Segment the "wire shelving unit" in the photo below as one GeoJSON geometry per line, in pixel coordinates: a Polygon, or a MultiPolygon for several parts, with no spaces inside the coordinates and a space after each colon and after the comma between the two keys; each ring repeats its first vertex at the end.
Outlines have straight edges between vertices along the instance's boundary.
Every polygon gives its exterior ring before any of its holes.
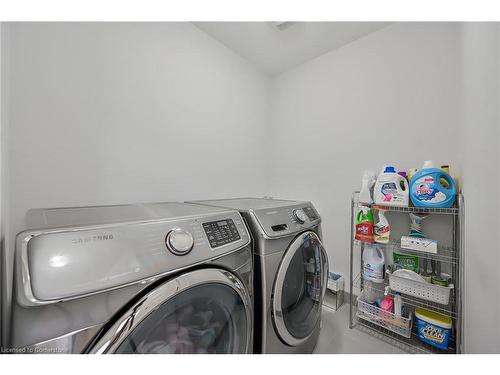
{"type": "MultiPolygon", "coordinates": [[[[457,354],[462,353],[463,341],[463,304],[464,264],[464,218],[465,214],[464,199],[462,195],[458,195],[453,208],[432,209],[411,207],[396,207],[377,205],[372,205],[372,209],[394,212],[396,217],[413,212],[429,214],[429,222],[432,216],[449,215],[449,228],[445,231],[452,245],[442,244],[438,241],[438,248],[436,254],[401,248],[397,237],[387,244],[375,244],[382,247],[385,254],[394,251],[417,256],[421,259],[426,259],[439,262],[448,268],[453,284],[448,305],[444,305],[410,295],[401,293],[403,302],[411,311],[414,320],[414,309],[419,307],[434,311],[452,318],[452,332],[448,347],[445,351],[429,345],[419,340],[415,320],[413,324],[410,338],[404,337],[368,320],[363,318],[363,314],[358,314],[357,296],[368,288],[382,295],[389,284],[387,274],[383,283],[366,283],[363,277],[363,266],[362,255],[367,243],[355,240],[355,225],[354,218],[359,209],[358,192],[352,195],[351,206],[350,283],[350,328],[357,329],[391,344],[409,353],[437,354],[457,354]]],[[[386,267],[391,268],[391,262],[386,255],[386,267]]],[[[389,294],[395,296],[395,292],[389,289],[389,294]]]]}

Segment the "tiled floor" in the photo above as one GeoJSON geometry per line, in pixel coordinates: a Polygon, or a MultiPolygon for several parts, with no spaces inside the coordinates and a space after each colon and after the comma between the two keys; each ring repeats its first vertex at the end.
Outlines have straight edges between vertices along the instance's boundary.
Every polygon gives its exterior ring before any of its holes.
{"type": "Polygon", "coordinates": [[[314,353],[321,354],[397,354],[404,352],[397,348],[356,329],[349,329],[349,304],[344,304],[339,310],[335,311],[327,307],[323,307],[322,318],[322,326],[318,343],[315,349],[314,353]]]}

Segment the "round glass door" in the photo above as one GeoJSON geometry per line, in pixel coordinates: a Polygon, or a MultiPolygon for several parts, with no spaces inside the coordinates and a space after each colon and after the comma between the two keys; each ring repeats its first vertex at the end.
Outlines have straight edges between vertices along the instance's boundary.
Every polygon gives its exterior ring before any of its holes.
{"type": "Polygon", "coordinates": [[[287,344],[295,346],[306,340],[312,333],[321,315],[321,308],[327,269],[323,246],[318,236],[312,231],[301,235],[294,240],[285,254],[278,271],[274,288],[273,308],[275,325],[279,335],[287,344]]]}
{"type": "Polygon", "coordinates": [[[171,354],[214,354],[245,353],[250,350],[252,324],[250,299],[247,294],[240,289],[243,285],[235,276],[227,272],[218,270],[198,270],[172,280],[154,290],[142,299],[120,319],[108,333],[106,338],[101,339],[96,352],[171,354]]]}

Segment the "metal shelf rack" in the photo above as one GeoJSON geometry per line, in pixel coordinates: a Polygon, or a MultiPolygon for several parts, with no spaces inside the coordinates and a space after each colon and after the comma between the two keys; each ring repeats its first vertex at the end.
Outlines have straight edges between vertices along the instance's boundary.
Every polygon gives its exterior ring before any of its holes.
{"type": "MultiPolygon", "coordinates": [[[[419,256],[419,258],[438,261],[446,265],[451,272],[451,276],[454,287],[451,292],[449,304],[444,305],[429,301],[409,295],[401,294],[402,300],[412,311],[417,307],[425,308],[448,316],[452,319],[453,325],[451,339],[447,350],[440,350],[424,343],[419,340],[415,321],[413,325],[411,337],[406,338],[367,320],[360,318],[357,312],[357,297],[367,286],[363,278],[363,267],[362,256],[366,243],[355,240],[355,226],[354,219],[360,205],[358,201],[358,191],[352,195],[351,206],[350,277],[350,328],[358,329],[393,345],[409,353],[417,353],[430,354],[434,353],[445,354],[457,354],[462,353],[463,341],[463,303],[464,235],[464,220],[465,212],[464,199],[462,195],[458,195],[454,207],[441,209],[433,209],[410,207],[394,207],[378,205],[372,205],[373,210],[383,210],[396,213],[395,217],[412,212],[429,214],[429,221],[433,215],[451,215],[446,235],[450,237],[451,245],[443,245],[438,240],[438,250],[436,254],[401,248],[398,237],[387,244],[379,244],[386,254],[390,251],[395,251],[419,256]]],[[[382,284],[370,283],[370,289],[382,294],[389,283],[388,276],[382,284]]],[[[391,262],[386,258],[386,267],[391,262]]],[[[395,295],[394,291],[389,291],[390,295],[395,295]]]]}
{"type": "MultiPolygon", "coordinates": [[[[412,255],[416,255],[423,259],[437,260],[437,261],[454,264],[459,260],[455,248],[451,246],[445,246],[439,245],[438,250],[436,254],[423,252],[421,251],[403,248],[399,245],[401,244],[396,241],[391,241],[387,244],[376,243],[377,245],[387,249],[389,248],[398,252],[412,255]]],[[[362,242],[354,239],[354,243],[359,246],[361,246],[362,242]]]]}

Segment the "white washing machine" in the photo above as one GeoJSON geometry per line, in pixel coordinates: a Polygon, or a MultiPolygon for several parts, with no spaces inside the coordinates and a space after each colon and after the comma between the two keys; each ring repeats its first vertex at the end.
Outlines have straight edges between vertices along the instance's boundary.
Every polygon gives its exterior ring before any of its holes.
{"type": "Polygon", "coordinates": [[[150,204],[33,210],[27,214],[28,229],[17,236],[15,286],[11,342],[9,350],[13,352],[60,353],[251,353],[253,337],[253,265],[249,234],[239,213],[233,210],[202,207],[179,203],[150,204]]]}
{"type": "Polygon", "coordinates": [[[311,353],[316,345],[320,329],[322,302],[327,283],[328,267],[328,259],[321,241],[321,218],[312,203],[284,200],[248,198],[191,202],[198,204],[236,209],[242,214],[254,239],[255,287],[255,353],[311,353]]]}

